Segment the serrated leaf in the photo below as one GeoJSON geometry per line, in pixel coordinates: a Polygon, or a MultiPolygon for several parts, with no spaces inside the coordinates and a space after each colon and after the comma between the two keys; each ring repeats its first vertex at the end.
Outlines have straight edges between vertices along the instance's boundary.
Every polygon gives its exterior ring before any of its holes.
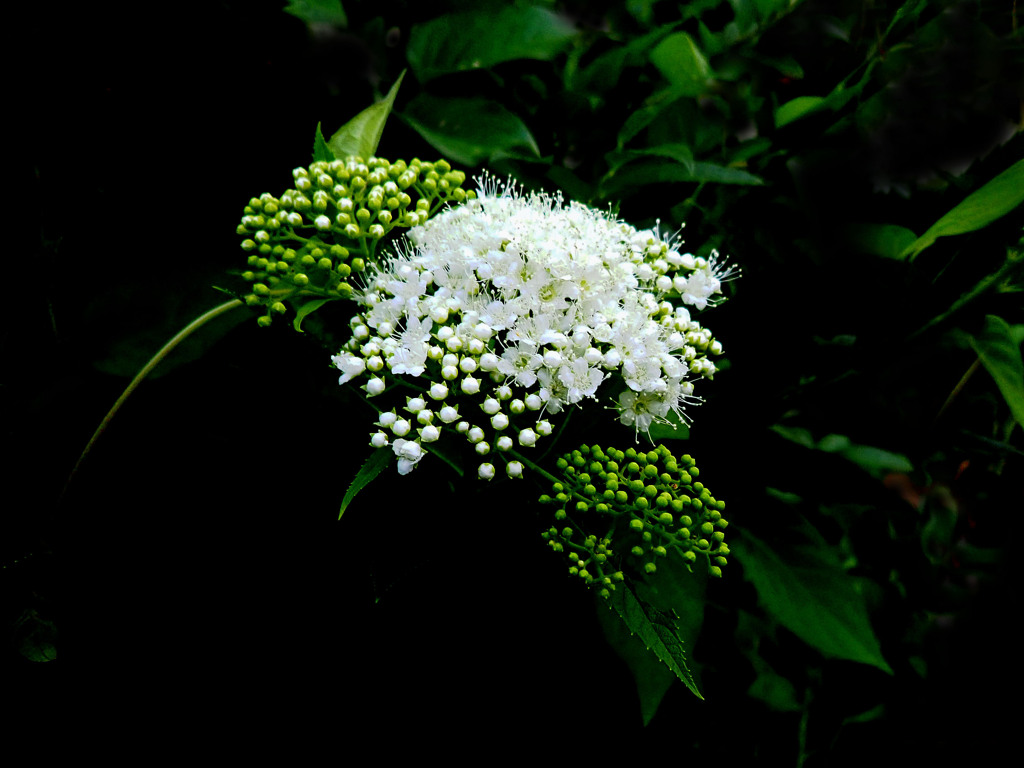
{"type": "Polygon", "coordinates": [[[470,13],[447,14],[412,27],[406,53],[410,66],[421,83],[445,74],[488,68],[500,63],[520,59],[549,60],[564,50],[577,34],[577,30],[568,19],[545,8],[530,5],[524,7],[506,6],[496,11],[490,6],[470,13]]]}
{"type": "Polygon", "coordinates": [[[844,571],[833,549],[816,534],[810,544],[795,547],[784,554],[745,531],[732,547],[733,553],[742,564],[745,577],[756,587],[762,607],[780,623],[826,656],[868,664],[891,674],[892,670],[882,656],[878,641],[871,626],[863,597],[857,591],[854,579],[844,571]]]}
{"type": "Polygon", "coordinates": [[[674,625],[674,617],[639,599],[629,585],[622,583],[612,594],[609,600],[630,632],[634,633],[645,646],[652,652],[699,698],[703,699],[688,664],[685,645],[674,625]]]}
{"type": "Polygon", "coordinates": [[[296,312],[296,316],[293,321],[293,329],[299,332],[302,332],[301,324],[305,317],[306,317],[314,312],[325,304],[333,300],[329,298],[323,298],[321,299],[314,299],[306,302],[299,306],[296,312]]]}
{"type": "Polygon", "coordinates": [[[1024,426],[1024,363],[1022,359],[1020,343],[1015,340],[1013,329],[1002,318],[992,315],[986,315],[983,331],[976,337],[972,337],[971,344],[985,367],[996,381],[997,385],[1013,416],[1019,425],[1024,426]]]}
{"type": "Polygon", "coordinates": [[[338,26],[343,28],[347,27],[348,22],[340,0],[289,0],[288,5],[282,10],[297,17],[309,24],[328,24],[338,26]]]}
{"type": "Polygon", "coordinates": [[[938,237],[962,234],[980,229],[1006,214],[1024,202],[1024,160],[1020,160],[971,194],[929,228],[923,235],[908,246],[900,256],[913,260],[922,251],[934,243],[938,237]]]}
{"type": "Polygon", "coordinates": [[[605,601],[599,598],[599,603],[596,608],[599,622],[609,643],[619,656],[627,665],[632,673],[640,702],[641,716],[645,727],[652,720],[665,694],[676,679],[676,675],[652,653],[639,638],[628,630],[618,612],[605,601]]]}
{"type": "Polygon", "coordinates": [[[337,158],[327,143],[321,131],[321,125],[319,121],[315,133],[312,157],[314,162],[331,162],[337,158]]]}
{"type": "Polygon", "coordinates": [[[375,450],[364,463],[350,485],[343,499],[339,512],[339,520],[358,493],[373,481],[390,463],[394,456],[393,450],[386,447],[375,450]]]}
{"type": "Polygon", "coordinates": [[[366,159],[373,156],[377,149],[387,120],[393,107],[394,101],[405,74],[404,69],[384,99],[362,111],[334,133],[328,142],[329,147],[336,157],[341,158],[353,155],[366,159]]]}
{"type": "Polygon", "coordinates": [[[406,122],[447,159],[468,166],[475,166],[499,156],[524,157],[539,157],[540,151],[533,136],[522,120],[497,102],[480,98],[437,98],[424,93],[417,96],[400,116],[406,122]]]}
{"type": "Polygon", "coordinates": [[[666,37],[651,51],[650,60],[676,91],[689,96],[699,96],[707,91],[709,82],[714,74],[707,59],[697,44],[690,35],[684,32],[677,32],[666,37]]]}

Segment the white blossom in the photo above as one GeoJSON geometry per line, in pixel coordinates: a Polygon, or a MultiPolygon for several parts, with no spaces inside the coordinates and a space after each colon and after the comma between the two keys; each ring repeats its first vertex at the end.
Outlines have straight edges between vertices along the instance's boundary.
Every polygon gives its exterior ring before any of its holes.
{"type": "MultiPolygon", "coordinates": [[[[420,392],[405,405],[421,425],[416,442],[403,439],[412,429],[408,421],[383,413],[377,425],[398,437],[393,446],[404,475],[423,458],[421,442],[432,442],[442,435],[426,402],[444,403],[436,415],[440,423],[450,424],[483,454],[493,442],[501,450],[512,449],[516,434],[519,445],[529,447],[555,432],[548,418],[602,396],[609,379],[620,394],[614,405],[621,422],[643,432],[673,414],[682,420],[686,406],[700,401],[692,396],[694,379],[711,378],[717,368],[706,356],[721,354],[722,344],[690,316],[689,307],[699,310],[715,303],[734,274],[714,252],[708,258],[679,253],[676,235],[664,241],[656,228],[638,231],[607,213],[551,195],[525,194],[485,176],[478,196],[416,225],[389,258],[368,267],[355,298],[362,306],[351,322],[352,339],[333,359],[342,384],[378,372],[363,387],[371,397],[385,392],[383,374],[396,374],[420,392]],[[460,407],[470,403],[490,417],[485,429],[459,420],[460,407]]],[[[486,480],[494,476],[493,465],[482,464],[477,474],[486,480]]],[[[511,462],[507,471],[515,478],[522,474],[520,462],[511,462]]],[[[387,440],[383,430],[371,440],[387,440]]]]}

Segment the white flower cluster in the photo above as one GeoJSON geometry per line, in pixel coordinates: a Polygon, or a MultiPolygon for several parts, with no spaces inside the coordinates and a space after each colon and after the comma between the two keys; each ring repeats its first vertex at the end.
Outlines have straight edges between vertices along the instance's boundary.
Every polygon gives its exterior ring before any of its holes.
{"type": "MultiPolygon", "coordinates": [[[[417,391],[404,405],[382,413],[370,441],[376,448],[391,445],[399,460],[399,473],[409,473],[445,429],[465,436],[479,455],[529,448],[554,430],[545,416],[597,396],[599,387],[609,378],[619,378],[617,409],[622,422],[644,432],[673,412],[682,420],[684,403],[693,401],[693,380],[714,375],[715,366],[708,356],[722,353],[721,345],[691,317],[685,304],[702,310],[721,290],[721,281],[731,276],[717,262],[679,253],[651,231],[639,231],[598,210],[542,194],[525,195],[485,178],[478,198],[447,210],[408,232],[410,244],[398,255],[368,271],[366,289],[357,297],[364,309],[352,319],[353,337],[332,361],[341,372],[340,383],[365,378],[363,388],[371,398],[390,390],[386,375],[400,376],[417,391]]],[[[493,478],[495,467],[486,461],[477,467],[480,478],[493,478]]],[[[522,475],[522,462],[508,461],[505,472],[514,477],[522,475]]]]}

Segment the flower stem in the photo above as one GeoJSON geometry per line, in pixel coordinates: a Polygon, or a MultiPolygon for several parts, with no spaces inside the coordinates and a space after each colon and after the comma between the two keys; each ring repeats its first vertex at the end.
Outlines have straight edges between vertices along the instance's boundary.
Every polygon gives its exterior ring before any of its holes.
{"type": "Polygon", "coordinates": [[[230,310],[244,305],[240,300],[234,299],[212,309],[195,319],[172,338],[155,354],[139,372],[120,396],[98,426],[69,474],[61,494],[62,498],[82,463],[126,400],[149,374],[163,361],[178,344],[209,321],[230,310]]]}

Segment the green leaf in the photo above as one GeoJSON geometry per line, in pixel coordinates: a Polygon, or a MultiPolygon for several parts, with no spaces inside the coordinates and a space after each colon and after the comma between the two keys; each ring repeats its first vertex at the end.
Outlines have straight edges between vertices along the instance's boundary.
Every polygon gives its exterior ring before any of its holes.
{"type": "Polygon", "coordinates": [[[638,636],[629,631],[618,613],[607,601],[598,598],[597,614],[606,638],[614,650],[626,663],[633,675],[640,701],[641,714],[644,725],[648,725],[653,718],[665,694],[676,679],[676,675],[651,652],[638,636]]]}
{"type": "Polygon", "coordinates": [[[739,168],[724,166],[712,163],[702,162],[695,162],[692,173],[692,181],[744,185],[764,185],[764,180],[757,176],[739,168]]]}
{"type": "Polygon", "coordinates": [[[840,452],[847,449],[851,446],[851,442],[847,436],[835,434],[829,434],[818,441],[817,449],[822,451],[831,453],[840,452]]]}
{"type": "Polygon", "coordinates": [[[681,22],[676,22],[655,28],[650,32],[631,41],[627,44],[602,53],[583,69],[579,71],[567,84],[570,89],[576,92],[603,92],[616,86],[624,69],[644,65],[649,59],[648,51],[673,31],[681,22]]]}
{"type": "Polygon", "coordinates": [[[508,111],[498,102],[480,98],[439,98],[423,93],[411,101],[400,117],[446,158],[466,166],[475,166],[497,157],[516,157],[529,159],[539,157],[540,151],[532,135],[520,118],[508,111]]]}
{"type": "Polygon", "coordinates": [[[1024,201],[1024,160],[1020,160],[976,191],[971,194],[928,229],[922,236],[906,247],[901,256],[913,260],[922,251],[934,243],[938,237],[961,234],[980,229],[1011,211],[1024,201]]]}
{"type": "Polygon", "coordinates": [[[804,428],[784,426],[776,424],[771,427],[771,430],[783,437],[807,448],[813,449],[816,444],[810,431],[804,428]]]}
{"type": "Polygon", "coordinates": [[[809,526],[812,542],[783,553],[745,531],[732,547],[733,553],[742,564],[745,576],[757,589],[760,601],[765,610],[792,632],[828,657],[850,660],[874,666],[890,674],[892,670],[882,656],[878,642],[871,627],[864,600],[857,590],[855,580],[844,571],[834,550],[809,526]]]}
{"type": "Polygon", "coordinates": [[[857,74],[857,70],[837,85],[827,97],[811,96],[803,96],[795,98],[778,107],[775,112],[775,126],[778,128],[809,115],[826,109],[834,112],[840,110],[852,99],[858,96],[870,81],[871,74],[875,66],[880,62],[881,58],[875,58],[868,63],[858,81],[851,85],[847,85],[857,74]]]}
{"type": "Polygon", "coordinates": [[[862,253],[894,259],[902,259],[902,253],[917,239],[916,234],[909,229],[898,225],[886,224],[872,224],[866,223],[851,226],[847,228],[846,234],[857,251],[862,253]]]}
{"type": "Polygon", "coordinates": [[[313,154],[313,162],[329,162],[335,160],[336,156],[327,143],[321,131],[321,124],[318,122],[314,139],[313,154]]]}
{"type": "Polygon", "coordinates": [[[324,305],[335,299],[327,298],[309,300],[299,306],[296,312],[296,316],[293,322],[293,327],[297,332],[302,332],[301,324],[305,317],[311,314],[324,305]]]}
{"type": "Polygon", "coordinates": [[[469,13],[447,14],[412,27],[406,52],[409,63],[419,81],[424,82],[449,73],[488,68],[503,62],[520,59],[549,60],[564,50],[577,35],[577,30],[567,18],[539,6],[505,6],[497,11],[488,6],[469,13]]]}
{"type": "Polygon", "coordinates": [[[714,74],[707,59],[691,36],[683,31],[670,35],[659,43],[651,52],[650,59],[674,89],[685,95],[692,96],[702,95],[707,91],[708,85],[714,74]]]}
{"type": "Polygon", "coordinates": [[[621,583],[612,594],[609,601],[618,614],[629,631],[637,636],[647,649],[652,652],[699,698],[703,699],[687,662],[686,645],[682,639],[676,624],[676,618],[670,614],[660,610],[639,598],[628,584],[621,583]]]}
{"type": "Polygon", "coordinates": [[[744,170],[703,162],[694,162],[691,169],[679,163],[670,164],[648,157],[638,156],[622,166],[609,172],[603,180],[601,190],[603,195],[607,196],[627,190],[637,190],[654,183],[712,183],[750,185],[764,185],[764,180],[744,170]]]}
{"type": "Polygon", "coordinates": [[[340,0],[290,0],[284,11],[301,19],[308,24],[326,24],[338,26],[343,28],[347,27],[348,22],[340,0]]]}
{"type": "Polygon", "coordinates": [[[851,445],[838,452],[845,458],[875,476],[882,476],[891,472],[908,473],[913,470],[913,465],[905,455],[866,445],[851,445]]]}
{"type": "Polygon", "coordinates": [[[339,520],[358,493],[373,481],[390,463],[394,456],[393,449],[385,448],[376,449],[364,463],[353,480],[344,497],[339,512],[339,520]]]}
{"type": "Polygon", "coordinates": [[[55,660],[57,656],[56,644],[57,640],[57,628],[51,620],[41,617],[35,609],[26,609],[21,616],[14,621],[14,629],[10,639],[21,655],[33,662],[45,662],[55,660]]]}
{"type": "Polygon", "coordinates": [[[693,150],[689,145],[682,143],[671,143],[643,149],[632,149],[610,153],[606,158],[611,168],[616,169],[639,157],[664,157],[678,162],[688,171],[692,173],[694,168],[693,150]]]}
{"type": "Polygon", "coordinates": [[[394,101],[405,74],[404,69],[385,98],[364,110],[349,121],[333,134],[328,144],[335,156],[339,158],[355,155],[365,159],[373,156],[379,144],[388,117],[392,109],[394,101]]]}
{"type": "Polygon", "coordinates": [[[617,141],[620,148],[624,146],[640,132],[653,122],[661,113],[686,96],[683,93],[671,88],[667,88],[655,94],[641,107],[627,117],[619,131],[617,141]]]}
{"type": "MultiPolygon", "coordinates": [[[[702,697],[687,657],[694,647],[702,625],[707,581],[707,559],[699,560],[692,572],[680,555],[674,551],[667,558],[659,559],[657,572],[641,582],[619,584],[609,601],[627,628],[698,697],[702,697]]],[[[646,717],[652,716],[657,705],[656,696],[660,702],[659,678],[645,670],[648,680],[637,679],[638,689],[646,717]]]]}
{"type": "Polygon", "coordinates": [[[859,466],[870,473],[877,476],[892,472],[910,472],[913,468],[912,463],[903,455],[872,446],[854,444],[849,438],[843,435],[829,434],[816,442],[808,429],[778,425],[772,425],[771,430],[791,441],[810,449],[839,455],[859,466]]]}
{"type": "Polygon", "coordinates": [[[775,127],[780,128],[806,115],[816,111],[822,107],[826,101],[825,97],[813,96],[799,96],[779,106],[775,111],[775,127]]]}
{"type": "Polygon", "coordinates": [[[983,330],[978,336],[971,339],[971,344],[985,367],[995,380],[1016,422],[1024,428],[1024,363],[1022,359],[1020,343],[1015,340],[1011,327],[999,317],[987,314],[983,330]]]}

